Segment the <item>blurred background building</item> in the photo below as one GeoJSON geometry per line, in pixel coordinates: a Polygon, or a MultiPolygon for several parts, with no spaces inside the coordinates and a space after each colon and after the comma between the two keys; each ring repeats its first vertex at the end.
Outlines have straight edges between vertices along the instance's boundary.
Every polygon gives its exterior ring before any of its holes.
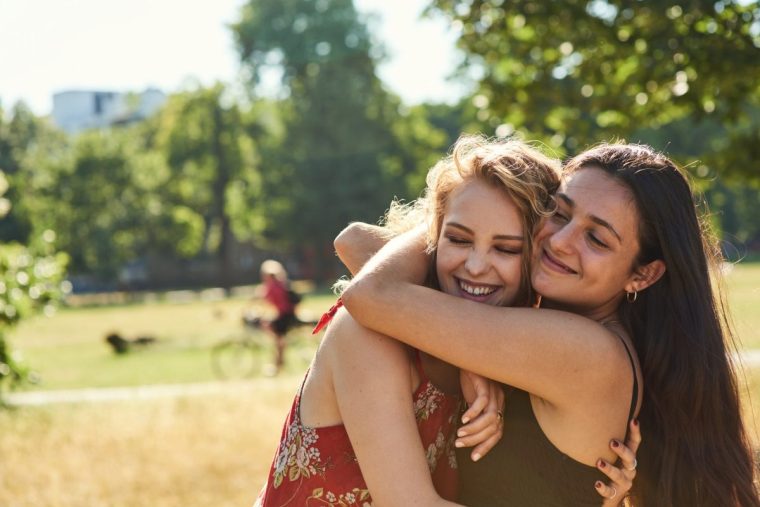
{"type": "Polygon", "coordinates": [[[103,128],[121,124],[126,124],[146,119],[159,110],[166,100],[166,96],[162,91],[155,88],[148,88],[142,92],[136,93],[123,93],[114,91],[94,90],[70,90],[58,92],[53,95],[53,105],[52,116],[54,124],[68,133],[74,133],[93,128],[103,128]]]}

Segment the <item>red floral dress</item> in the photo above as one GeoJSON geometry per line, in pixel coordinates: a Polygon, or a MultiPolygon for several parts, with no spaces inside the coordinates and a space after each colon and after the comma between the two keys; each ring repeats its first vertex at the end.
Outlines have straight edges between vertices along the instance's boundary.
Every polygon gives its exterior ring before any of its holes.
{"type": "MultiPolygon", "coordinates": [[[[303,383],[296,396],[284,426],[280,442],[265,485],[253,507],[281,507],[288,506],[325,507],[372,506],[372,500],[344,426],[340,425],[315,428],[305,427],[300,420],[299,411],[303,383]]],[[[461,398],[444,393],[429,381],[422,370],[419,352],[415,352],[415,358],[421,381],[413,395],[415,416],[435,488],[440,496],[449,500],[455,500],[457,493],[457,467],[453,445],[456,433],[456,422],[461,398]]]]}

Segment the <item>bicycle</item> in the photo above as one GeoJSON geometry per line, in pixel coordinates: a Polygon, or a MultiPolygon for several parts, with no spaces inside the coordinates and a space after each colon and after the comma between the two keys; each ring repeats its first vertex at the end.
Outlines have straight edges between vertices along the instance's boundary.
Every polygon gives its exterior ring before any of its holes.
{"type": "MultiPolygon", "coordinates": [[[[268,372],[264,371],[271,361],[274,350],[273,341],[269,335],[261,329],[259,317],[244,316],[243,321],[243,331],[242,335],[226,339],[213,346],[211,350],[211,361],[212,369],[216,377],[225,380],[241,379],[250,378],[268,372]]],[[[306,328],[311,329],[317,322],[299,320],[295,326],[287,333],[289,351],[303,349],[307,342],[304,338],[306,328]]],[[[308,355],[310,360],[314,350],[309,350],[308,355]]],[[[310,333],[305,335],[310,337],[310,333]]]]}

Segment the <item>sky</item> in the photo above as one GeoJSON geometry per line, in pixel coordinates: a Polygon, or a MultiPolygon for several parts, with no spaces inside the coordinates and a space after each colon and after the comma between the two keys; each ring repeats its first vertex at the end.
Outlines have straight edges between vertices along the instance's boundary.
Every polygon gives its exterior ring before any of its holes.
{"type": "MultiPolygon", "coordinates": [[[[236,19],[239,8],[246,0],[0,0],[0,100],[6,109],[19,100],[26,102],[36,114],[45,115],[51,111],[53,92],[75,89],[90,89],[139,92],[149,87],[156,87],[168,93],[179,90],[194,82],[210,85],[216,81],[233,82],[238,78],[239,65],[230,32],[226,25],[236,19]]],[[[454,35],[442,18],[420,20],[419,16],[428,0],[354,0],[361,13],[374,13],[375,36],[383,43],[389,58],[378,69],[381,79],[408,104],[424,101],[454,101],[464,93],[464,85],[446,80],[455,68],[459,58],[454,46],[454,35]]]]}

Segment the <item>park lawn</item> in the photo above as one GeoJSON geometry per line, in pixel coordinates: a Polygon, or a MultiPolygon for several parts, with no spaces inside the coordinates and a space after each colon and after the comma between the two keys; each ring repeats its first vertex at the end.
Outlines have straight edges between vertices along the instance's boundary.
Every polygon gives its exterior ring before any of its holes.
{"type": "MultiPolygon", "coordinates": [[[[210,348],[220,340],[243,335],[239,317],[250,302],[242,297],[212,301],[162,302],[103,307],[65,308],[51,318],[37,317],[24,322],[10,337],[12,343],[40,375],[40,383],[23,388],[28,390],[126,386],[166,383],[204,382],[214,379],[210,358],[210,348]],[[125,356],[115,356],[104,341],[105,335],[115,330],[128,338],[144,335],[156,337],[159,343],[144,350],[125,356]]],[[[741,348],[760,348],[760,274],[760,263],[738,264],[726,273],[726,288],[741,348]]],[[[286,373],[300,374],[308,363],[318,343],[318,338],[310,338],[306,328],[293,332],[299,346],[289,349],[286,373]]],[[[306,297],[299,310],[303,317],[310,319],[317,317],[333,303],[335,297],[328,293],[306,297]]],[[[253,308],[264,314],[270,310],[261,304],[253,304],[253,308]]]]}
{"type": "Polygon", "coordinates": [[[275,379],[259,378],[240,385],[240,390],[212,395],[149,400],[21,407],[0,412],[0,506],[9,507],[162,507],[251,506],[268,472],[286,414],[301,377],[287,376],[275,379]]]}
{"type": "MultiPolygon", "coordinates": [[[[193,301],[185,303],[159,302],[106,307],[64,308],[51,318],[39,316],[22,323],[10,337],[12,344],[39,375],[39,383],[23,388],[27,390],[127,386],[166,383],[204,382],[214,379],[210,358],[210,349],[220,341],[245,335],[240,319],[244,309],[251,307],[265,316],[270,310],[261,304],[250,304],[246,299],[225,299],[217,301],[193,301]],[[157,339],[155,345],[118,357],[105,341],[105,335],[115,331],[128,338],[151,336],[157,339]]],[[[311,337],[307,328],[292,331],[291,336],[298,345],[288,350],[286,373],[300,374],[308,364],[318,344],[318,337],[311,337]]],[[[303,319],[316,318],[334,302],[334,295],[325,294],[316,296],[307,296],[298,310],[303,319]]]]}
{"type": "Polygon", "coordinates": [[[725,275],[726,289],[728,296],[728,301],[737,334],[742,348],[751,349],[760,349],[760,262],[738,264],[725,275]]]}

